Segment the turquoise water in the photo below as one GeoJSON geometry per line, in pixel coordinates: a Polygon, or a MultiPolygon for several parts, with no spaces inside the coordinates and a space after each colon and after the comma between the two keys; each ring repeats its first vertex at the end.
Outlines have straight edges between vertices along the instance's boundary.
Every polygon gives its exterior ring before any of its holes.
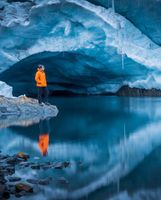
{"type": "Polygon", "coordinates": [[[61,170],[41,170],[23,169],[16,171],[16,175],[23,177],[24,180],[28,178],[36,178],[53,177],[50,186],[41,186],[35,190],[35,195],[21,198],[22,199],[38,199],[42,200],[49,199],[68,199],[109,200],[136,200],[153,199],[157,200],[161,199],[161,103],[161,98],[127,98],[115,97],[97,96],[95,97],[82,97],[56,98],[50,99],[50,102],[58,106],[59,112],[57,117],[43,121],[38,124],[34,124],[29,126],[16,126],[0,129],[0,149],[5,153],[13,154],[19,152],[25,152],[31,154],[31,161],[37,162],[50,161],[70,161],[71,167],[61,170]],[[40,139],[42,135],[49,139],[49,145],[44,154],[40,146],[40,139]],[[70,183],[66,185],[60,185],[57,181],[60,177],[64,177],[70,183]]]}

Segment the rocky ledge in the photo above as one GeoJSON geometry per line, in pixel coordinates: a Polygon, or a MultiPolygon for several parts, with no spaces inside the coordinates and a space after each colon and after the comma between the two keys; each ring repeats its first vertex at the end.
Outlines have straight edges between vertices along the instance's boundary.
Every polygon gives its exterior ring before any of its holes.
{"type": "Polygon", "coordinates": [[[114,95],[121,96],[125,96],[140,97],[161,97],[161,90],[153,88],[151,89],[147,89],[135,88],[131,88],[128,86],[124,86],[114,95]]]}
{"type": "Polygon", "coordinates": [[[36,99],[25,97],[27,96],[21,96],[14,98],[7,98],[3,96],[0,96],[0,128],[8,127],[14,125],[28,126],[28,125],[32,124],[37,123],[41,120],[52,117],[54,117],[58,114],[58,110],[56,106],[52,105],[40,105],[36,99]]]}

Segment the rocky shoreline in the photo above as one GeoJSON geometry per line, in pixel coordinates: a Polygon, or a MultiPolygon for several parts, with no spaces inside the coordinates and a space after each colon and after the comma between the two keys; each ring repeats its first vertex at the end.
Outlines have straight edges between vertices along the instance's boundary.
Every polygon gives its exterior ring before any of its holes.
{"type": "Polygon", "coordinates": [[[36,99],[25,97],[27,96],[22,96],[14,98],[7,98],[3,96],[0,96],[0,128],[4,128],[15,125],[26,126],[36,123],[37,123],[41,120],[43,120],[47,118],[55,117],[58,113],[58,110],[56,106],[52,105],[45,105],[41,106],[36,99]]]}
{"type": "MultiPolygon", "coordinates": [[[[36,185],[46,186],[44,185],[49,185],[52,180],[52,177],[47,177],[43,179],[22,179],[24,178],[14,176],[16,170],[25,169],[23,168],[28,168],[28,170],[41,170],[39,169],[46,170],[51,169],[56,170],[60,169],[59,170],[70,167],[70,162],[66,161],[60,162],[45,162],[41,163],[33,162],[30,161],[30,156],[24,153],[21,152],[19,153],[11,156],[0,153],[0,199],[8,199],[13,197],[14,196],[19,198],[20,197],[29,195],[34,194],[36,185]]],[[[58,180],[60,184],[67,185],[68,181],[63,177],[59,177],[61,178],[58,180]]]]}
{"type": "Polygon", "coordinates": [[[120,88],[114,95],[121,96],[141,97],[161,97],[161,90],[153,88],[151,89],[147,89],[135,88],[131,88],[128,86],[124,86],[120,88]]]}
{"type": "MultiPolygon", "coordinates": [[[[41,169],[45,170],[50,169],[62,169],[67,167],[71,164],[68,162],[47,162],[41,163],[30,161],[30,156],[26,154],[21,152],[14,155],[7,155],[0,152],[0,199],[8,199],[14,197],[20,197],[35,193],[34,192],[35,185],[48,185],[52,180],[51,176],[43,179],[30,179],[32,178],[25,179],[16,175],[15,172],[18,172],[23,169],[32,170],[37,170],[41,169]]],[[[14,98],[8,98],[0,95],[0,128],[4,128],[16,125],[17,126],[28,126],[32,124],[37,123],[41,120],[47,119],[53,117],[54,117],[58,114],[58,110],[56,106],[48,104],[48,105],[44,104],[40,105],[36,99],[26,97],[25,95],[14,98]]],[[[69,183],[62,177],[59,181],[63,183],[69,183]]]]}

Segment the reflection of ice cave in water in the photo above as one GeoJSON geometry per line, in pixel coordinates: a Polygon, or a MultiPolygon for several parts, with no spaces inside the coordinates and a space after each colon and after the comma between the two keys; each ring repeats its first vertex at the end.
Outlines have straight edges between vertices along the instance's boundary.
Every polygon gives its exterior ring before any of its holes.
{"type": "MultiPolygon", "coordinates": [[[[103,129],[98,133],[99,137],[90,138],[86,134],[86,141],[75,139],[74,141],[70,141],[70,131],[68,129],[68,140],[59,141],[55,138],[58,133],[53,120],[53,130],[51,126],[51,133],[55,133],[53,142],[49,146],[49,160],[68,160],[72,163],[70,171],[64,172],[66,177],[70,177],[71,184],[76,181],[75,185],[70,192],[68,190],[64,189],[50,187],[47,189],[49,197],[53,197],[53,194],[56,194],[55,199],[59,198],[63,199],[67,198],[72,199],[82,198],[91,194],[101,188],[109,186],[113,183],[117,185],[119,180],[125,178],[147,157],[156,149],[161,145],[161,137],[160,130],[161,126],[160,117],[160,109],[158,109],[160,102],[158,99],[136,99],[131,98],[131,100],[126,99],[121,104],[121,99],[112,98],[111,101],[106,102],[109,106],[109,110],[106,108],[110,115],[118,118],[114,114],[116,111],[116,105],[118,105],[117,112],[122,107],[121,112],[125,112],[127,114],[122,113],[124,117],[126,116],[129,120],[127,124],[125,120],[123,129],[114,129],[120,137],[119,141],[113,135],[109,137],[108,133],[114,134],[111,128],[115,125],[117,121],[111,121],[112,125],[111,127],[106,123],[105,133],[101,133],[103,129]],[[136,117],[139,123],[130,133],[127,129],[128,124],[134,123],[136,117]],[[85,166],[85,170],[77,172],[77,167],[78,157],[85,166]],[[151,109],[153,106],[153,115],[151,115],[152,110],[151,109]],[[144,118],[148,121],[143,120],[144,118]]],[[[26,136],[20,136],[20,130],[18,133],[15,128],[6,129],[6,134],[1,135],[1,139],[4,140],[6,136],[11,138],[8,145],[1,144],[1,149],[8,152],[18,151],[20,146],[27,152],[32,153],[33,158],[40,154],[40,150],[38,146],[38,134],[36,140],[29,139],[28,133],[26,136]]],[[[118,197],[122,198],[126,196],[130,199],[135,198],[124,192],[120,192],[114,199],[118,197]]],[[[144,193],[146,193],[141,189],[136,192],[134,196],[138,196],[144,193]]],[[[80,116],[84,122],[82,121],[79,129],[81,129],[81,125],[84,124],[86,120],[81,113],[80,116]]],[[[94,123],[95,129],[99,128],[99,123],[94,123]]],[[[147,196],[153,193],[153,190],[148,190],[147,196]]],[[[75,125],[68,114],[71,124],[75,125]]],[[[35,175],[31,173],[29,178],[33,178],[35,175]]],[[[92,133],[93,128],[89,131],[86,127],[87,132],[92,133]]],[[[89,128],[89,122],[85,125],[89,128]]],[[[105,106],[102,101],[101,105],[105,106]]]]}
{"type": "MultiPolygon", "coordinates": [[[[76,164],[78,156],[80,160],[88,166],[85,171],[84,171],[76,176],[80,176],[77,180],[77,185],[81,184],[82,180],[81,177],[88,177],[86,183],[80,188],[76,188],[69,192],[65,190],[50,188],[48,188],[48,197],[52,197],[55,193],[57,194],[55,198],[61,197],[62,200],[67,198],[74,199],[82,198],[85,196],[87,196],[101,188],[109,185],[113,183],[117,183],[119,179],[125,177],[147,156],[156,148],[161,145],[161,133],[160,135],[161,122],[156,122],[158,123],[153,123],[133,133],[126,139],[126,130],[124,133],[125,137],[123,137],[119,144],[110,147],[108,151],[109,155],[107,159],[103,160],[98,160],[105,151],[99,144],[83,144],[79,143],[75,144],[70,143],[61,143],[51,144],[49,148],[49,155],[51,156],[50,160],[71,160],[72,165],[73,169],[70,169],[75,177],[76,164]],[[89,177],[94,175],[95,178],[91,180],[89,177]],[[89,166],[92,164],[92,167],[89,166]]],[[[18,141],[15,135],[10,144],[5,147],[5,151],[9,152],[13,150],[18,151],[17,147],[23,144],[26,150],[34,151],[36,156],[39,151],[37,142],[33,143],[28,139],[19,137],[18,141]]],[[[125,193],[119,195],[121,198],[128,195],[125,193]]],[[[23,176],[20,171],[19,175],[23,176]]],[[[31,174],[30,173],[30,178],[33,178],[31,174]]],[[[144,192],[138,191],[142,194],[144,192]]],[[[34,156],[33,152],[31,156],[34,156]]]]}
{"type": "Polygon", "coordinates": [[[4,17],[0,25],[6,28],[1,30],[3,36],[0,40],[0,55],[1,73],[12,66],[16,72],[11,68],[9,72],[4,72],[0,78],[4,81],[13,85],[16,91],[23,89],[29,93],[29,85],[32,86],[28,74],[32,74],[35,69],[35,65],[41,62],[49,69],[49,80],[52,90],[64,90],[78,93],[97,94],[111,91],[115,92],[123,85],[128,85],[132,87],[151,88],[160,88],[160,70],[161,66],[160,62],[161,48],[150,39],[129,21],[124,17],[114,12],[114,9],[108,9],[95,5],[84,0],[73,0],[57,1],[54,0],[50,1],[45,1],[41,4],[36,1],[36,5],[32,3],[13,3],[11,7],[8,3],[3,3],[6,5],[4,11],[0,14],[4,17]],[[7,75],[13,73],[18,80],[14,81],[7,75]],[[12,9],[16,9],[16,20],[12,15],[12,9]],[[29,71],[31,73],[24,73],[29,71]]]}

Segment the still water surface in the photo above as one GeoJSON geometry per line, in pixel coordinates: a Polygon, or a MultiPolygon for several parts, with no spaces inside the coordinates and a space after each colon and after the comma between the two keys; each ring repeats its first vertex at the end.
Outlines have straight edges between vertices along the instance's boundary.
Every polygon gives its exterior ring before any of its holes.
{"type": "Polygon", "coordinates": [[[34,124],[26,127],[16,126],[0,129],[0,148],[4,153],[13,154],[19,152],[25,152],[29,154],[34,162],[59,161],[70,161],[71,166],[63,170],[40,170],[24,169],[16,171],[16,175],[24,178],[24,180],[30,178],[40,178],[51,177],[53,178],[49,186],[40,186],[36,191],[35,195],[21,198],[22,199],[37,199],[41,200],[56,199],[65,199],[112,200],[124,200],[161,199],[161,98],[126,98],[98,96],[96,97],[72,97],[68,98],[58,97],[49,100],[57,106],[59,110],[58,117],[42,121],[38,124],[34,124]],[[60,185],[57,181],[60,177],[64,177],[70,183],[65,185],[60,185]]]}

